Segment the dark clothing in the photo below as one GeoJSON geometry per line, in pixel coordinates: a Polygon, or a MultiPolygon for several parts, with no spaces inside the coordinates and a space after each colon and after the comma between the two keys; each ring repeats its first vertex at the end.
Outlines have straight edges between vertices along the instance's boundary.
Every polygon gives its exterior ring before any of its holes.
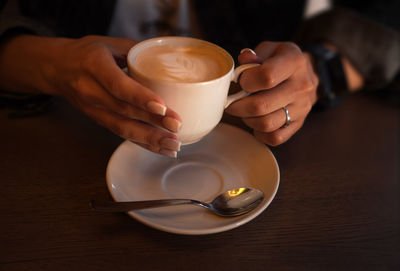
{"type": "MultiPolygon", "coordinates": [[[[259,0],[248,0],[244,1],[234,0],[194,0],[193,4],[203,34],[202,38],[215,43],[227,49],[232,55],[237,56],[241,48],[253,48],[262,40],[284,41],[293,40],[301,44],[325,41],[331,42],[339,48],[340,52],[348,57],[365,78],[367,87],[379,88],[391,82],[400,71],[400,21],[398,17],[400,10],[400,1],[393,0],[383,1],[362,0],[352,1],[335,1],[334,9],[305,22],[301,21],[304,7],[304,1],[294,0],[281,0],[277,1],[259,0]]],[[[51,29],[52,35],[76,38],[91,34],[106,35],[112,17],[115,1],[111,0],[19,0],[19,9],[22,15],[32,21],[14,20],[7,20],[4,13],[0,16],[0,35],[16,25],[35,31],[40,35],[50,33],[44,29],[51,29]],[[35,22],[40,22],[46,28],[40,28],[35,22]]],[[[6,1],[0,0],[0,8],[6,1]]]]}
{"type": "Polygon", "coordinates": [[[304,22],[302,20],[302,12],[304,8],[304,1],[283,0],[277,1],[257,1],[221,0],[217,1],[201,0],[197,1],[196,11],[209,41],[219,44],[229,50],[233,55],[237,55],[242,48],[254,48],[261,40],[280,41],[294,41],[301,45],[318,42],[330,42],[338,47],[339,51],[349,59],[365,79],[365,87],[370,88],[381,88],[394,79],[400,70],[400,20],[398,16],[400,9],[400,1],[393,0],[389,1],[358,0],[354,1],[335,1],[333,9],[304,22]],[[210,2],[214,4],[210,9],[210,2]]]}

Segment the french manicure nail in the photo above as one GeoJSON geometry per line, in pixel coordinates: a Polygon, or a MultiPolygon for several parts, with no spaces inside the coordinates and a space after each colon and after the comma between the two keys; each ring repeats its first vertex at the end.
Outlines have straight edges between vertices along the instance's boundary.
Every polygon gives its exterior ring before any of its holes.
{"type": "Polygon", "coordinates": [[[172,151],[167,149],[160,149],[159,153],[166,156],[174,158],[177,158],[177,153],[176,151],[172,151]]]}
{"type": "Polygon", "coordinates": [[[178,132],[181,127],[182,123],[179,121],[171,117],[164,117],[163,120],[163,124],[165,128],[173,132],[178,132]]]}
{"type": "Polygon", "coordinates": [[[151,112],[156,114],[158,115],[165,116],[167,108],[163,105],[159,103],[154,101],[151,101],[147,103],[147,107],[151,112]]]}
{"type": "Polygon", "coordinates": [[[167,149],[175,151],[179,151],[181,146],[181,141],[177,140],[173,138],[165,137],[160,142],[160,143],[162,149],[167,149]]]}
{"type": "Polygon", "coordinates": [[[249,48],[245,48],[241,50],[240,53],[241,54],[245,52],[249,52],[253,54],[254,55],[256,55],[255,51],[249,48]]]}

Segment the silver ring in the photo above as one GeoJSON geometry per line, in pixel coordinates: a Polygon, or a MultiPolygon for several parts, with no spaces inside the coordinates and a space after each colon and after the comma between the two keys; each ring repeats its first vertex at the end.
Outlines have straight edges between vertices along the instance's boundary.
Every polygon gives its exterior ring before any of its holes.
{"type": "Polygon", "coordinates": [[[288,109],[285,107],[281,108],[283,109],[286,115],[286,121],[284,125],[282,126],[286,127],[290,125],[289,124],[291,123],[291,120],[288,109]]]}

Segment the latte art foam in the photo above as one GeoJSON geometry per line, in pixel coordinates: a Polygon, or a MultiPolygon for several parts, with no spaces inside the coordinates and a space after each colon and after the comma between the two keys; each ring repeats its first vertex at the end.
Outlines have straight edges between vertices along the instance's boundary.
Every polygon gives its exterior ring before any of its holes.
{"type": "Polygon", "coordinates": [[[175,47],[168,45],[162,45],[149,48],[140,53],[136,58],[134,62],[134,66],[137,71],[143,75],[152,79],[171,82],[179,82],[188,83],[208,81],[215,79],[227,73],[230,68],[226,60],[222,54],[211,48],[196,46],[175,47]]]}

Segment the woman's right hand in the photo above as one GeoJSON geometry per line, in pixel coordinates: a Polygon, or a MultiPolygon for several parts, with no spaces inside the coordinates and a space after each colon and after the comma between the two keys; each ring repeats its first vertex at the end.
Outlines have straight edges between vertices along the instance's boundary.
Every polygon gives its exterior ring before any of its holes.
{"type": "Polygon", "coordinates": [[[89,36],[79,39],[47,38],[24,35],[11,39],[0,51],[0,79],[7,78],[8,83],[0,85],[3,89],[13,91],[21,91],[34,90],[38,92],[63,96],[79,109],[99,123],[116,134],[137,144],[153,152],[169,156],[175,157],[180,147],[180,142],[175,134],[181,126],[181,120],[177,113],[166,107],[162,99],[154,93],[125,74],[120,66],[126,66],[126,56],[129,50],[136,42],[132,40],[99,36],[89,36]]]}

